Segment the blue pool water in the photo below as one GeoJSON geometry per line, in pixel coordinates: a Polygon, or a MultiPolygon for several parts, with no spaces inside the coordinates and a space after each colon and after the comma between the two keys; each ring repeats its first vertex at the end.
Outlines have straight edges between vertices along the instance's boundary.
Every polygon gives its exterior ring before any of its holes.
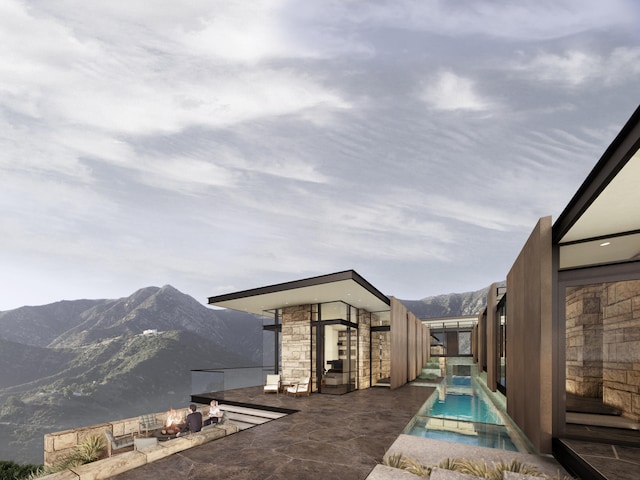
{"type": "Polygon", "coordinates": [[[453,442],[501,449],[505,450],[518,451],[509,434],[500,414],[471,377],[451,377],[446,380],[425,403],[407,427],[404,433],[425,438],[429,438],[453,442]]]}

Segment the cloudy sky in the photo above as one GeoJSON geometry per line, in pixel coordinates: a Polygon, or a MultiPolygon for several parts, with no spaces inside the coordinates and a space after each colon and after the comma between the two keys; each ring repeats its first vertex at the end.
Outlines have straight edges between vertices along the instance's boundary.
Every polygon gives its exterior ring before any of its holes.
{"type": "Polygon", "coordinates": [[[386,294],[405,299],[480,289],[504,278],[538,218],[551,214],[556,219],[640,101],[640,8],[637,0],[513,0],[243,1],[33,1],[2,0],[0,12],[0,310],[67,299],[124,297],[143,287],[169,284],[205,303],[208,296],[350,269],[354,269],[386,294]]]}

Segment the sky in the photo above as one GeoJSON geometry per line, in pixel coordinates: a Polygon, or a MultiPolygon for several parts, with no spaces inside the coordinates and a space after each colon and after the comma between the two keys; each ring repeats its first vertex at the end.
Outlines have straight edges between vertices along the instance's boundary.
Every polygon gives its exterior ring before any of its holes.
{"type": "Polygon", "coordinates": [[[385,294],[410,301],[445,293],[475,291],[504,279],[540,216],[556,219],[635,109],[640,99],[640,4],[634,0],[458,0],[156,1],[0,1],[0,310],[85,298],[121,298],[147,286],[171,285],[205,304],[210,296],[353,269],[385,294]]]}

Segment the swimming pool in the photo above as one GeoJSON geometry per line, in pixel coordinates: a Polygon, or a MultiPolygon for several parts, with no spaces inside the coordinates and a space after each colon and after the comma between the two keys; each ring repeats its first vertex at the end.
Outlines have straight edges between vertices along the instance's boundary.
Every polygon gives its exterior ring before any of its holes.
{"type": "Polygon", "coordinates": [[[485,395],[481,388],[472,377],[453,376],[447,378],[429,398],[409,424],[403,433],[416,436],[472,445],[515,451],[519,451],[510,435],[501,414],[485,395]]]}

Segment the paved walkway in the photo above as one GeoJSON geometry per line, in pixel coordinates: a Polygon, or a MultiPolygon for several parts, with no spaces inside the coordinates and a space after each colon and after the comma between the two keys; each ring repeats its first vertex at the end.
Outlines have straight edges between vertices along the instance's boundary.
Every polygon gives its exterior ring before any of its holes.
{"type": "Polygon", "coordinates": [[[357,391],[344,395],[327,395],[315,394],[295,398],[281,395],[263,394],[261,387],[225,392],[225,400],[299,410],[298,412],[204,445],[193,448],[113,477],[117,479],[149,480],[168,479],[226,479],[243,480],[254,479],[277,480],[333,478],[363,480],[382,459],[384,455],[434,389],[430,387],[419,387],[406,385],[398,389],[374,388],[357,391]]]}
{"type": "Polygon", "coordinates": [[[337,478],[344,480],[385,479],[396,478],[400,471],[378,467],[387,451],[402,453],[432,466],[445,458],[464,457],[491,460],[515,458],[542,466],[541,470],[556,473],[561,468],[554,459],[424,439],[400,434],[433,391],[433,387],[406,385],[398,389],[374,388],[354,392],[344,395],[325,395],[317,394],[295,398],[281,395],[263,394],[261,387],[226,392],[224,399],[217,397],[221,402],[228,401],[298,410],[297,412],[200,446],[189,449],[114,477],[119,480],[199,479],[276,480],[337,478]]]}

